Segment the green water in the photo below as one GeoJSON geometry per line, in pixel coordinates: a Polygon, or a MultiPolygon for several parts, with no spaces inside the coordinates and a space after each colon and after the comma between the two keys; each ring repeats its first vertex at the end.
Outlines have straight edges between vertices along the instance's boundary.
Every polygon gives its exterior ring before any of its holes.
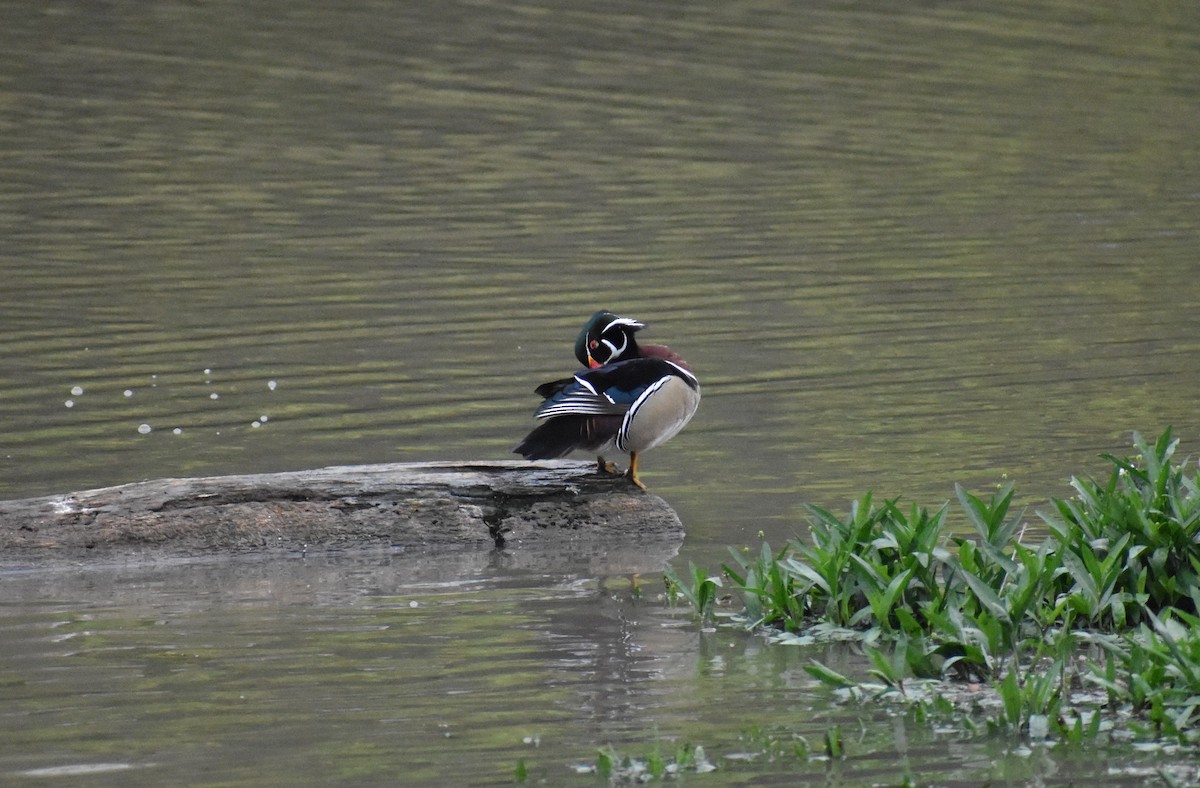
{"type": "MultiPolygon", "coordinates": [[[[687,430],[643,459],[643,480],[676,508],[689,531],[675,561],[716,564],[728,544],[778,543],[803,527],[804,503],[838,507],[867,490],[938,506],[959,482],[981,491],[1008,478],[1031,510],[1068,491],[1069,475],[1105,471],[1099,453],[1126,451],[1130,432],[1175,427],[1184,454],[1200,455],[1200,267],[1200,81],[1200,8],[1189,2],[1119,4],[653,3],[225,3],[92,4],[67,1],[4,9],[0,36],[0,497],[15,498],[143,479],[411,460],[504,458],[532,423],[533,386],[573,370],[572,341],[584,319],[601,306],[647,321],[646,339],[671,343],[700,375],[705,399],[687,430]]],[[[298,556],[149,566],[129,563],[46,571],[0,559],[0,782],[76,765],[95,783],[506,782],[523,759],[534,781],[595,780],[572,772],[609,742],[638,752],[655,739],[701,743],[722,768],[696,783],[889,782],[905,768],[926,782],[1130,780],[1108,764],[1136,765],[1125,749],[1081,759],[1061,750],[1008,758],[1014,743],[958,736],[832,704],[800,668],[813,654],[726,632],[704,633],[659,600],[656,570],[666,556],[428,555],[298,556]],[[856,732],[840,768],[764,755],[780,737],[819,738],[834,723],[856,732]],[[644,572],[647,591],[635,597],[627,572],[644,572]]]]}

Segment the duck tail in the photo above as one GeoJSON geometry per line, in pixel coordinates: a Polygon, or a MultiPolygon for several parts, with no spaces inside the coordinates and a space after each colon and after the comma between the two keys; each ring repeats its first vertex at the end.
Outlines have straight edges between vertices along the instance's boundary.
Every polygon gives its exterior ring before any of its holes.
{"type": "Polygon", "coordinates": [[[591,416],[559,416],[545,421],[530,432],[512,451],[528,460],[547,459],[559,459],[576,450],[596,450],[613,439],[621,422],[620,417],[591,416]]]}

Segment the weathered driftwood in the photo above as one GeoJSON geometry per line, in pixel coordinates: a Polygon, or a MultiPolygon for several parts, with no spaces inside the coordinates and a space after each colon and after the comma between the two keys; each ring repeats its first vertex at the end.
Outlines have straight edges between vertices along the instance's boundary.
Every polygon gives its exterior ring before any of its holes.
{"type": "Polygon", "coordinates": [[[683,530],[676,513],[660,498],[640,490],[623,478],[598,473],[594,463],[558,461],[536,462],[510,461],[475,463],[415,463],[332,467],[298,472],[155,480],[31,499],[0,501],[0,551],[138,546],[159,546],[180,551],[323,550],[372,545],[396,546],[534,544],[604,540],[617,544],[635,537],[681,538],[683,530]]]}

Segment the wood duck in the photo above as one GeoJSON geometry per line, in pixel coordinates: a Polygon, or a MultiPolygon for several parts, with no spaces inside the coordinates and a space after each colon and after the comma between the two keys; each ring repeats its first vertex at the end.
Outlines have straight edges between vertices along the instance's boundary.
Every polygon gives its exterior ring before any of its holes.
{"type": "MultiPolygon", "coordinates": [[[[513,450],[527,459],[557,459],[577,450],[601,452],[615,448],[630,455],[630,465],[625,475],[639,488],[646,489],[638,477],[639,454],[663,443],[679,432],[693,416],[700,400],[699,382],[683,360],[664,345],[639,345],[633,334],[645,326],[641,322],[600,310],[585,325],[576,342],[576,356],[588,369],[568,378],[540,385],[535,392],[545,399],[534,416],[543,421],[513,450]]],[[[600,457],[599,463],[602,470],[611,466],[600,457]]]]}
{"type": "Polygon", "coordinates": [[[657,344],[639,345],[634,334],[646,325],[634,319],[621,317],[605,310],[600,310],[591,317],[578,336],[575,347],[575,355],[582,365],[594,369],[619,361],[643,357],[663,358],[689,370],[686,362],[666,346],[657,344]]]}

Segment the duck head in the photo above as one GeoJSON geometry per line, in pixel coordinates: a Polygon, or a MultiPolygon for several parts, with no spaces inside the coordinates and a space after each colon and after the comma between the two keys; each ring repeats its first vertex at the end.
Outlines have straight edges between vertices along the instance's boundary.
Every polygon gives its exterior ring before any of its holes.
{"type": "Polygon", "coordinates": [[[636,358],[641,355],[634,336],[635,332],[645,327],[643,323],[634,319],[621,317],[604,309],[595,313],[581,331],[576,341],[575,354],[580,363],[592,369],[598,368],[617,361],[636,358]]]}

